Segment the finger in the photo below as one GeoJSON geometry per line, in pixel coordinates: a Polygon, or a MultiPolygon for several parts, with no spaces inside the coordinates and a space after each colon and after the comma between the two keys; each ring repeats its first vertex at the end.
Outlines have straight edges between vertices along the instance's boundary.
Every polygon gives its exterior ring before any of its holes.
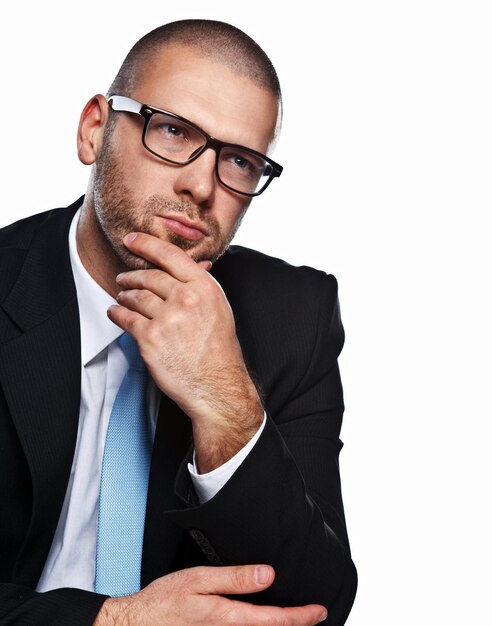
{"type": "Polygon", "coordinates": [[[171,288],[177,284],[177,280],[167,273],[158,269],[149,269],[147,270],[139,270],[131,271],[119,274],[116,278],[117,284],[125,290],[136,289],[146,289],[163,299],[167,298],[170,292],[171,288]]]}
{"type": "Polygon", "coordinates": [[[327,611],[324,606],[314,604],[296,607],[288,607],[260,606],[232,600],[227,612],[227,616],[230,623],[247,624],[255,624],[255,626],[314,626],[324,621],[327,617],[327,611]]]}
{"type": "Polygon", "coordinates": [[[197,593],[208,594],[235,594],[254,593],[264,589],[271,585],[275,577],[275,573],[272,567],[267,565],[247,565],[243,566],[207,567],[198,567],[188,570],[193,573],[193,577],[190,583],[190,590],[197,593]]]}
{"type": "MultiPolygon", "coordinates": [[[[221,595],[226,594],[244,594],[258,592],[270,586],[275,578],[275,573],[273,567],[266,565],[246,565],[248,566],[210,567],[198,567],[188,570],[193,576],[188,588],[190,592],[221,595]]],[[[289,607],[257,606],[247,603],[229,600],[230,604],[228,617],[232,617],[231,623],[242,623],[267,624],[271,626],[309,626],[317,624],[327,618],[327,612],[324,606],[311,604],[301,607],[289,607]]]]}
{"type": "Polygon", "coordinates": [[[154,236],[144,233],[130,233],[124,237],[123,242],[128,249],[135,254],[149,261],[167,272],[179,281],[186,282],[203,276],[203,268],[198,265],[190,256],[179,247],[169,242],[164,241],[154,236]]]}
{"type": "Polygon", "coordinates": [[[139,313],[130,310],[125,307],[117,305],[111,305],[107,311],[107,315],[111,321],[130,334],[137,341],[142,334],[149,322],[150,321],[139,313]]]}
{"type": "Polygon", "coordinates": [[[212,262],[208,260],[201,260],[203,261],[199,261],[197,264],[208,272],[212,267],[212,262]]]}
{"type": "Polygon", "coordinates": [[[146,289],[132,289],[119,292],[116,298],[119,305],[123,306],[131,311],[136,312],[148,319],[153,319],[163,312],[164,300],[146,289]]]}

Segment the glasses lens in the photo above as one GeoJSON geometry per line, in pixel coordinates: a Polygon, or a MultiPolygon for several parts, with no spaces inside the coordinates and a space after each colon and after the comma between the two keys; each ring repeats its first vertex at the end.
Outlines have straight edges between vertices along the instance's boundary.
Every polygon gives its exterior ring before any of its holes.
{"type": "Polygon", "coordinates": [[[184,122],[169,115],[158,113],[154,113],[148,123],[144,141],[147,148],[156,154],[175,163],[186,163],[195,152],[206,144],[206,138],[194,128],[184,122]]]}
{"type": "Polygon", "coordinates": [[[254,194],[260,192],[268,183],[270,179],[272,171],[272,167],[266,160],[247,150],[228,146],[222,148],[219,155],[218,168],[219,179],[226,185],[239,192],[250,194],[254,194]]]}

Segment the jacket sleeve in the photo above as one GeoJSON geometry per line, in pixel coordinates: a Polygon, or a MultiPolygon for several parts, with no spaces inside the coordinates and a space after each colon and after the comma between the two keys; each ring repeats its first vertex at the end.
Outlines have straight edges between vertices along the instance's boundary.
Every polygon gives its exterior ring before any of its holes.
{"type": "Polygon", "coordinates": [[[0,583],[0,626],[68,626],[90,626],[93,622],[107,596],[77,589],[65,588],[42,593],[38,593],[27,587],[6,583],[0,583]]]}
{"type": "Polygon", "coordinates": [[[186,505],[185,509],[166,513],[177,523],[187,530],[211,563],[224,564],[269,563],[276,569],[275,583],[262,593],[248,596],[250,602],[286,606],[320,603],[327,607],[329,614],[326,624],[337,626],[345,623],[355,596],[357,581],[356,570],[351,559],[342,503],[338,458],[342,446],[339,437],[344,406],[337,358],[343,344],[343,328],[341,324],[337,297],[331,281],[328,288],[321,290],[317,328],[310,346],[309,364],[281,402],[271,409],[266,401],[269,417],[265,428],[254,448],[222,489],[210,500],[202,505],[197,504],[185,464],[181,467],[176,486],[179,495],[186,505]]]}

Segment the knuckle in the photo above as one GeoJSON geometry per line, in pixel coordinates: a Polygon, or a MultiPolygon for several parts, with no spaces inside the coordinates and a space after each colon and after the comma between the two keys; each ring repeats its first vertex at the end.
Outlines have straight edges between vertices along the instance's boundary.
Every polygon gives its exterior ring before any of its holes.
{"type": "Polygon", "coordinates": [[[138,331],[138,319],[130,315],[130,316],[127,317],[126,321],[126,325],[129,332],[133,335],[137,333],[138,331]]]}
{"type": "Polygon", "coordinates": [[[158,281],[167,276],[166,275],[161,269],[152,268],[147,270],[142,270],[142,281],[158,281]]]}
{"type": "Polygon", "coordinates": [[[151,291],[145,288],[141,290],[140,291],[140,296],[144,302],[148,302],[155,299],[155,294],[151,291]]]}
{"type": "Polygon", "coordinates": [[[171,261],[181,258],[184,253],[178,246],[170,242],[165,242],[162,252],[167,259],[171,261]]]}
{"type": "Polygon", "coordinates": [[[175,577],[176,582],[180,585],[188,585],[191,580],[193,580],[194,575],[192,569],[186,569],[180,570],[172,573],[172,576],[175,577]]]}
{"type": "Polygon", "coordinates": [[[243,568],[233,568],[230,574],[232,584],[235,589],[239,591],[243,590],[245,586],[245,577],[243,568]]]}
{"type": "Polygon", "coordinates": [[[123,283],[128,285],[132,285],[137,288],[141,287],[144,283],[145,276],[142,270],[133,270],[135,271],[128,272],[125,276],[123,283]]]}
{"type": "Polygon", "coordinates": [[[207,576],[206,568],[202,566],[198,566],[189,571],[191,576],[195,582],[200,583],[206,582],[207,576]]]}
{"type": "Polygon", "coordinates": [[[160,270],[148,270],[154,273],[152,275],[151,277],[155,282],[158,287],[161,288],[165,287],[167,285],[169,277],[164,271],[160,270]]]}
{"type": "Polygon", "coordinates": [[[132,283],[136,289],[143,289],[147,288],[152,279],[152,272],[155,270],[138,270],[134,271],[132,283]]]}
{"type": "Polygon", "coordinates": [[[135,289],[127,292],[128,297],[138,303],[144,303],[148,301],[148,292],[144,290],[135,289]]]}
{"type": "Polygon", "coordinates": [[[183,305],[187,307],[188,308],[193,308],[197,307],[200,301],[199,295],[190,290],[188,292],[184,294],[183,305]]]}
{"type": "Polygon", "coordinates": [[[273,614],[269,613],[269,614],[264,615],[263,619],[261,622],[261,626],[294,626],[295,622],[294,622],[285,614],[285,610],[280,608],[273,614]]]}
{"type": "Polygon", "coordinates": [[[147,342],[151,345],[155,346],[159,344],[161,340],[162,334],[162,330],[160,324],[155,322],[155,320],[151,320],[147,326],[146,335],[147,342]]]}
{"type": "Polygon", "coordinates": [[[210,582],[210,568],[203,566],[198,566],[192,568],[188,570],[190,578],[194,585],[200,588],[207,589],[210,582]]]}
{"type": "Polygon", "coordinates": [[[166,314],[166,327],[168,333],[179,332],[183,325],[183,312],[180,310],[169,310],[166,314]]]}
{"type": "Polygon", "coordinates": [[[222,287],[215,277],[214,277],[207,273],[206,278],[207,279],[206,283],[209,289],[215,293],[225,298],[225,294],[222,287]]]}
{"type": "Polygon", "coordinates": [[[180,305],[186,308],[193,308],[197,306],[200,299],[197,293],[187,285],[179,285],[175,287],[176,292],[176,296],[180,305]]]}
{"type": "Polygon", "coordinates": [[[222,292],[220,288],[218,288],[218,284],[213,281],[215,280],[208,280],[208,277],[205,278],[207,279],[200,282],[200,288],[204,295],[209,298],[216,298],[222,295],[222,292]]]}
{"type": "Polygon", "coordinates": [[[132,289],[126,289],[118,293],[116,299],[118,303],[127,303],[134,299],[135,297],[136,290],[132,289]]]}

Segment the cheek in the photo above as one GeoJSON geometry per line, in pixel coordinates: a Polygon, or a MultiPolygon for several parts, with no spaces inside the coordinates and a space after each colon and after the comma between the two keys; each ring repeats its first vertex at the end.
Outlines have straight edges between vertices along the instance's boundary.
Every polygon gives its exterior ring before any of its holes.
{"type": "Polygon", "coordinates": [[[136,160],[130,162],[127,171],[127,180],[130,187],[135,195],[143,199],[156,195],[163,195],[171,198],[173,189],[173,173],[164,165],[147,161],[136,160]]]}
{"type": "Polygon", "coordinates": [[[224,234],[233,231],[244,215],[249,205],[250,201],[232,195],[226,190],[221,189],[216,192],[215,205],[216,209],[215,216],[220,225],[221,229],[224,234]]]}
{"type": "Polygon", "coordinates": [[[173,173],[165,164],[154,158],[142,147],[132,150],[128,146],[124,147],[120,147],[119,156],[119,167],[124,177],[125,183],[136,197],[144,198],[159,193],[165,193],[172,187],[173,173]]]}

